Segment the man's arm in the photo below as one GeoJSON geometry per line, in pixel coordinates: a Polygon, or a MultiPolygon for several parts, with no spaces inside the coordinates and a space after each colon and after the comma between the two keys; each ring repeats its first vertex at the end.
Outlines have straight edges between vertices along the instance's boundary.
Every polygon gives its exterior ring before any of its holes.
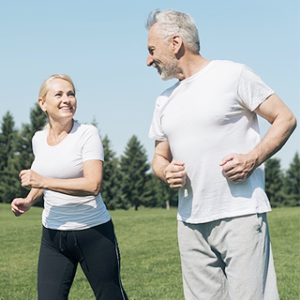
{"type": "Polygon", "coordinates": [[[166,183],[172,188],[176,189],[180,188],[184,186],[186,182],[186,173],[184,163],[180,161],[172,160],[172,156],[169,145],[168,141],[155,141],[155,152],[152,164],[153,171],[156,177],[157,177],[161,180],[166,183]]]}
{"type": "Polygon", "coordinates": [[[230,154],[223,158],[222,162],[220,164],[223,168],[225,176],[230,180],[237,183],[246,180],[256,168],[281,149],[288,139],[296,127],[297,122],[295,116],[276,94],[273,94],[256,108],[254,112],[269,122],[271,126],[267,133],[260,143],[250,152],[247,154],[235,154],[237,153],[230,154]]]}

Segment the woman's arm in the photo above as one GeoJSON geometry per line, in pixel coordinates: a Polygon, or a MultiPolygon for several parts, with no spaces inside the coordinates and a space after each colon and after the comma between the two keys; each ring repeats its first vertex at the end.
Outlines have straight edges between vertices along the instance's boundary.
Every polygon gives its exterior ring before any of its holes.
{"type": "Polygon", "coordinates": [[[60,179],[45,177],[40,175],[32,170],[22,170],[20,173],[20,177],[22,186],[31,186],[32,188],[43,189],[47,189],[58,192],[76,196],[87,196],[92,195],[96,196],[99,194],[101,186],[103,174],[103,162],[100,160],[88,160],[83,163],[83,177],[79,178],[65,179],[60,179]]]}
{"type": "Polygon", "coordinates": [[[19,216],[23,214],[30,209],[32,205],[38,201],[41,197],[43,193],[43,190],[41,189],[32,188],[30,192],[28,194],[26,198],[15,198],[11,203],[11,209],[15,216],[19,216]]]}

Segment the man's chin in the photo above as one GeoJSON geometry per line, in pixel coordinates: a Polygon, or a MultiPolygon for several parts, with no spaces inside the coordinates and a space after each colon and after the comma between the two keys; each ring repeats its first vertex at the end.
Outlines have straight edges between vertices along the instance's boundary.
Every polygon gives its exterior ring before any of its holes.
{"type": "Polygon", "coordinates": [[[160,76],[163,81],[167,81],[171,79],[172,79],[176,78],[173,76],[169,76],[171,75],[167,76],[163,74],[160,74],[160,76]]]}

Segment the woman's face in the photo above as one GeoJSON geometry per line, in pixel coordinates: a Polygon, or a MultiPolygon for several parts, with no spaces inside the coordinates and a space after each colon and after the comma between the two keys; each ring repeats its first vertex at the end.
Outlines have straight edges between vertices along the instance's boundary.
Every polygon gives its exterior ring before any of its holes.
{"type": "Polygon", "coordinates": [[[61,79],[52,79],[48,84],[48,91],[44,99],[39,98],[39,103],[43,111],[47,113],[49,119],[54,121],[62,118],[65,119],[71,118],[72,119],[76,111],[76,101],[75,92],[73,88],[72,84],[65,80],[61,79]]]}

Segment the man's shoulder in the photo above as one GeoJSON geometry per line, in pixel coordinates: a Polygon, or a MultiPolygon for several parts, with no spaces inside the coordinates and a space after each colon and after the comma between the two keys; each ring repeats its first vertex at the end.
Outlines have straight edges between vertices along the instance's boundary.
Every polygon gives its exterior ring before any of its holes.
{"type": "Polygon", "coordinates": [[[237,69],[241,69],[246,66],[245,65],[245,64],[229,60],[215,60],[214,63],[216,67],[224,68],[237,69]]]}
{"type": "Polygon", "coordinates": [[[177,81],[177,82],[165,90],[160,94],[160,97],[169,97],[179,84],[179,81],[177,81]]]}

